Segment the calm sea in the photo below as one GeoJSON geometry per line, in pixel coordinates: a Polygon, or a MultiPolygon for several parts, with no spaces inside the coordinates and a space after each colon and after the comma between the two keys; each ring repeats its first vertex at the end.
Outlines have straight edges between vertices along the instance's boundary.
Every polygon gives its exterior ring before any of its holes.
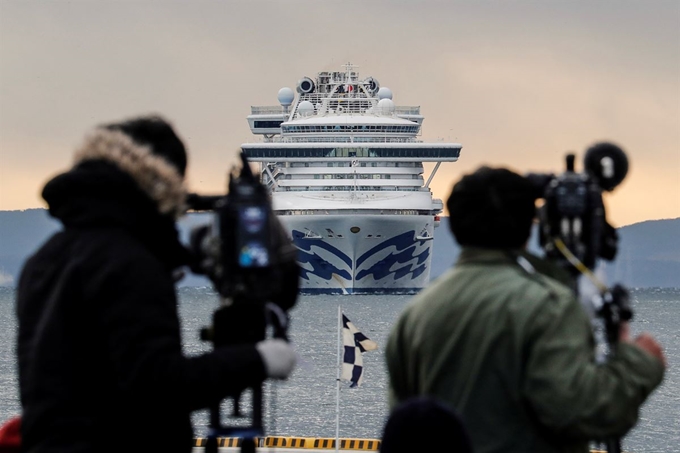
{"type": "MultiPolygon", "coordinates": [[[[337,308],[340,304],[344,313],[369,337],[380,345],[381,349],[364,354],[365,375],[363,387],[351,389],[343,383],[340,394],[340,437],[379,438],[387,412],[387,389],[383,350],[390,328],[401,310],[410,298],[406,296],[304,296],[292,311],[291,337],[302,361],[289,381],[267,386],[266,424],[268,434],[331,437],[335,436],[337,355],[337,308]]],[[[643,407],[639,424],[624,440],[624,449],[634,452],[680,452],[680,325],[680,289],[637,289],[632,291],[635,315],[632,332],[649,331],[661,341],[667,354],[669,369],[664,382],[643,407]]],[[[12,288],[0,287],[0,422],[19,413],[16,379],[14,293],[12,288]]],[[[182,288],[180,292],[180,305],[186,354],[197,354],[209,348],[198,340],[198,330],[208,322],[217,304],[215,294],[209,288],[182,288]]],[[[205,412],[198,412],[194,418],[197,436],[205,434],[207,421],[205,412]]]]}

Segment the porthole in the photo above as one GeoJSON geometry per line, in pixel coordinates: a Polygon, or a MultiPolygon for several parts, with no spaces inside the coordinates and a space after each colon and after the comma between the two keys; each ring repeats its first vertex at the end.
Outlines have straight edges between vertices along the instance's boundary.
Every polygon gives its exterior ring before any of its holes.
{"type": "Polygon", "coordinates": [[[350,228],[350,230],[351,232],[356,234],[357,233],[360,231],[360,228],[356,226],[354,226],[350,228]]]}

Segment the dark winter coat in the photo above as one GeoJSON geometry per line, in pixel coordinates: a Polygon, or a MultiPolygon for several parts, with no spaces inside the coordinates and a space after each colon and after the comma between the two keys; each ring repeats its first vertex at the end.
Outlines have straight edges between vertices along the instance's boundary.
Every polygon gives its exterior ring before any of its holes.
{"type": "Polygon", "coordinates": [[[74,168],[50,181],[42,192],[52,215],[63,223],[63,231],[57,233],[28,260],[21,275],[17,293],[19,380],[23,414],[22,433],[25,452],[190,452],[192,447],[191,411],[207,407],[231,393],[261,382],[265,377],[264,366],[254,346],[223,348],[198,357],[185,357],[182,352],[173,270],[186,262],[186,253],[178,241],[173,214],[181,209],[183,190],[180,177],[171,166],[117,132],[99,130],[84,144],[74,168]]]}

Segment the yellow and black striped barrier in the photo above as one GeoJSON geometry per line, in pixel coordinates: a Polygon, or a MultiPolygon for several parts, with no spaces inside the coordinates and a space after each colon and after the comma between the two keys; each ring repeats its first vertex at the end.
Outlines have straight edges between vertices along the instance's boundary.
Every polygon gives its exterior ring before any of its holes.
{"type": "Polygon", "coordinates": [[[262,446],[267,447],[278,447],[301,448],[306,448],[306,444],[307,438],[299,437],[270,436],[263,438],[264,441],[262,446]]]}
{"type": "MultiPolygon", "coordinates": [[[[255,438],[255,444],[259,447],[269,447],[299,449],[320,450],[335,450],[335,438],[322,438],[279,436],[268,436],[261,438],[255,438]]],[[[367,451],[380,451],[381,440],[376,439],[341,438],[339,449],[344,450],[367,451]]],[[[218,438],[218,447],[241,447],[241,438],[223,438],[218,438]]],[[[205,447],[207,440],[206,438],[196,438],[194,441],[194,447],[205,447]]],[[[607,453],[603,450],[591,450],[590,453],[607,453]]]]}
{"type": "MultiPolygon", "coordinates": [[[[226,438],[222,437],[217,439],[218,443],[218,447],[240,447],[242,438],[226,438]]],[[[194,441],[194,447],[205,447],[207,442],[207,438],[195,438],[194,441]]],[[[256,444],[258,444],[258,438],[255,439],[256,444]]]]}
{"type": "MultiPolygon", "coordinates": [[[[258,447],[269,447],[318,450],[335,450],[335,438],[314,438],[279,436],[268,436],[263,438],[256,438],[255,442],[258,447]]],[[[368,451],[378,451],[380,447],[380,440],[374,439],[364,439],[342,438],[340,442],[339,448],[343,450],[368,451]]],[[[218,447],[240,447],[241,443],[241,438],[218,438],[218,447]]],[[[207,440],[206,438],[196,438],[194,441],[194,447],[205,447],[207,440]]]]}

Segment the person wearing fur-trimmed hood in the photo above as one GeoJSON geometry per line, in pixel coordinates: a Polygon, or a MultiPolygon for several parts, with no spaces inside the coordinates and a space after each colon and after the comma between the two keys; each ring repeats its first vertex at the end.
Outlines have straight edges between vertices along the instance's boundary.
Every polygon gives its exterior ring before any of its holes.
{"type": "Polygon", "coordinates": [[[188,262],[188,253],[180,243],[175,221],[185,210],[184,176],[187,164],[185,148],[169,123],[155,115],[96,127],[76,152],[73,168],[47,182],[42,194],[49,206],[49,213],[63,224],[63,229],[51,237],[24,265],[17,290],[19,382],[22,411],[22,450],[30,452],[92,452],[137,451],[190,452],[193,445],[190,411],[209,407],[223,398],[271,377],[284,379],[293,370],[295,359],[291,347],[280,340],[269,340],[253,345],[222,347],[200,356],[188,357],[183,354],[173,272],[188,262]]]}

